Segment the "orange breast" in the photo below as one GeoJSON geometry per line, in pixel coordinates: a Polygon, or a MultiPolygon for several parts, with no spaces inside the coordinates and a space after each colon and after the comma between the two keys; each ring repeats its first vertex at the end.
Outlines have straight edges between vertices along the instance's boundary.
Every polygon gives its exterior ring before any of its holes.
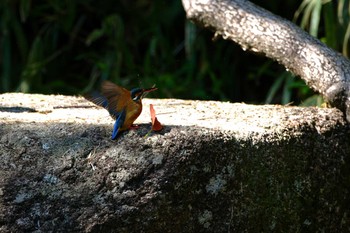
{"type": "Polygon", "coordinates": [[[129,129],[131,126],[141,113],[142,109],[142,105],[141,101],[137,102],[136,102],[132,100],[126,105],[126,117],[124,123],[120,129],[121,131],[129,129]]]}

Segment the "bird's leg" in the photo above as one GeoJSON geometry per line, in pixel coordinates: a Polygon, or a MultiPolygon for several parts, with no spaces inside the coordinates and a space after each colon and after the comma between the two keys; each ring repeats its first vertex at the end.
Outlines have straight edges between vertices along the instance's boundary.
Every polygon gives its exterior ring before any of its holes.
{"type": "Polygon", "coordinates": [[[130,130],[134,130],[139,128],[139,126],[134,124],[132,124],[129,128],[130,130]]]}

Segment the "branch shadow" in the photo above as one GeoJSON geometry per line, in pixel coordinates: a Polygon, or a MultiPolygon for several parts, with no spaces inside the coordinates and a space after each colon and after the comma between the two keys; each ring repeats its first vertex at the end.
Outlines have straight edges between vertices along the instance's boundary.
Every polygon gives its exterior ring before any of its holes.
{"type": "Polygon", "coordinates": [[[34,108],[24,107],[14,106],[16,107],[6,107],[0,106],[0,112],[8,112],[15,113],[32,112],[37,112],[34,108]]]}

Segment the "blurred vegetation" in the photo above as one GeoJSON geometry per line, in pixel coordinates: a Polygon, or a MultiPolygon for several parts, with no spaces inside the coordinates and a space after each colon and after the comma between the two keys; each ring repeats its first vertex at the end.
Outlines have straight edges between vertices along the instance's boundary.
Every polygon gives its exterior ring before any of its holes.
{"type": "MultiPolygon", "coordinates": [[[[213,33],[200,28],[187,21],[180,0],[161,1],[157,0],[114,1],[70,0],[1,0],[0,5],[0,92],[20,91],[32,93],[79,94],[92,88],[101,80],[109,79],[127,88],[138,86],[147,87],[155,84],[160,89],[153,97],[166,97],[239,101],[250,103],[291,103],[309,105],[320,103],[321,99],[308,88],[303,81],[295,77],[275,62],[260,56],[246,52],[233,43],[225,40],[212,41],[213,33]]],[[[294,21],[326,44],[348,56],[348,43],[350,34],[349,13],[349,0],[328,1],[322,0],[306,0],[302,1],[286,0],[282,4],[278,1],[255,1],[255,3],[283,17],[294,21]]]]}

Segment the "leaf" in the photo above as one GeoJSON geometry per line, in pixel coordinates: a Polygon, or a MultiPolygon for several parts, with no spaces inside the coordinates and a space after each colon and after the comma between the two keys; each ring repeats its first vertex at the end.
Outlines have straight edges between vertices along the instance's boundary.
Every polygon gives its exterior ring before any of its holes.
{"type": "Polygon", "coordinates": [[[158,120],[156,116],[155,109],[154,111],[153,104],[150,104],[150,112],[152,124],[152,130],[154,131],[158,131],[162,130],[163,126],[161,124],[158,120]]]}
{"type": "Polygon", "coordinates": [[[105,32],[101,29],[96,29],[92,31],[88,36],[85,42],[87,46],[89,46],[95,41],[103,36],[105,32]]]}

